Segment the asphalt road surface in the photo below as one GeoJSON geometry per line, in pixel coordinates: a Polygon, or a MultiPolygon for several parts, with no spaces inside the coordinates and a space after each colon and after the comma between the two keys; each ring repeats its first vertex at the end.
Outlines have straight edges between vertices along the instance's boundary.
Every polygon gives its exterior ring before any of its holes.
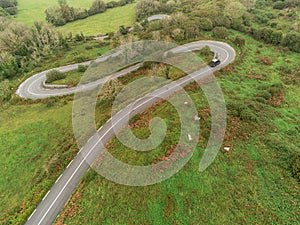
{"type": "MultiPolygon", "coordinates": [[[[36,209],[27,220],[26,225],[52,224],[74,190],[79,183],[82,177],[90,167],[87,162],[93,162],[106,142],[115,136],[115,131],[122,127],[124,123],[123,119],[128,115],[132,116],[146,109],[162,98],[169,96],[184,86],[194,81],[204,77],[210,75],[212,70],[216,71],[230,64],[235,58],[236,54],[233,48],[226,43],[214,41],[199,41],[186,44],[171,50],[175,53],[199,50],[205,46],[209,46],[213,52],[217,53],[221,61],[220,65],[212,69],[207,66],[192,74],[190,74],[176,81],[170,83],[163,87],[156,90],[143,98],[139,99],[133,103],[134,107],[126,107],[118,113],[113,116],[113,120],[111,119],[98,130],[89,140],[79,152],[76,157],[72,160],[63,173],[57,180],[48,193],[44,197],[36,209]]],[[[129,72],[138,68],[141,65],[139,64],[105,78],[92,83],[72,88],[50,89],[46,89],[42,85],[46,78],[47,71],[42,72],[31,77],[21,84],[17,92],[17,94],[23,98],[37,99],[71,94],[80,91],[84,91],[96,86],[110,79],[125,75],[129,72]]],[[[64,72],[77,69],[78,64],[57,68],[59,70],[64,72]]],[[[105,61],[108,57],[101,57],[96,61],[105,61]]],[[[79,64],[89,65],[89,62],[79,64]]]]}

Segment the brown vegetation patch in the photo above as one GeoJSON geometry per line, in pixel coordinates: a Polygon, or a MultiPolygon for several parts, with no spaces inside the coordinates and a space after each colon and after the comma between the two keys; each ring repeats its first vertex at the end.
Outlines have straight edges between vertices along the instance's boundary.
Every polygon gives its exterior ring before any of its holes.
{"type": "Polygon", "coordinates": [[[269,99],[268,98],[267,103],[273,106],[277,107],[281,107],[285,101],[284,96],[285,98],[284,93],[283,91],[277,93],[269,99]]]}
{"type": "Polygon", "coordinates": [[[261,63],[265,65],[272,65],[273,61],[272,63],[272,59],[265,56],[263,57],[262,57],[256,62],[261,63]]]}
{"type": "MultiPolygon", "coordinates": [[[[65,225],[64,221],[65,221],[66,218],[72,218],[76,216],[77,214],[82,212],[83,211],[80,207],[78,203],[80,202],[82,198],[82,194],[80,191],[76,191],[68,201],[65,206],[65,208],[59,218],[55,224],[56,225],[65,225]]],[[[79,190],[81,190],[84,185],[83,183],[79,185],[79,190]]]]}

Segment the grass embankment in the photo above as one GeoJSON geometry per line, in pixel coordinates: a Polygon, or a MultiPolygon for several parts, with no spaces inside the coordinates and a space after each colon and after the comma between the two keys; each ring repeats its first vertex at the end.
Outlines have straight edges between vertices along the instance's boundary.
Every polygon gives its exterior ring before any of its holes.
{"type": "MultiPolygon", "coordinates": [[[[275,48],[264,45],[246,36],[242,35],[247,41],[244,54],[232,65],[216,73],[226,99],[228,112],[228,126],[224,144],[233,147],[229,153],[220,153],[212,165],[204,173],[199,173],[197,169],[209,134],[209,108],[203,94],[194,84],[186,88],[194,101],[196,105],[201,118],[201,130],[199,144],[190,162],[177,174],[167,181],[147,187],[128,187],[112,183],[98,175],[93,171],[89,171],[56,223],[77,224],[85,223],[92,224],[222,224],[228,223],[239,224],[247,223],[254,224],[295,224],[300,220],[299,207],[300,201],[298,180],[292,177],[291,167],[293,159],[299,152],[299,134],[297,130],[299,125],[299,82],[291,86],[290,80],[296,81],[296,72],[299,67],[297,63],[298,54],[281,51],[275,48]],[[282,71],[282,67],[292,68],[290,74],[282,71]]],[[[170,154],[170,146],[176,144],[174,137],[178,136],[180,129],[179,121],[173,108],[167,103],[162,103],[148,110],[131,120],[131,126],[135,134],[139,137],[145,138],[149,135],[148,120],[154,117],[162,117],[168,125],[169,129],[165,140],[158,148],[148,153],[138,153],[123,146],[117,139],[113,139],[108,145],[109,151],[117,158],[129,163],[139,165],[148,164],[152,161],[160,161],[162,156],[170,154]]],[[[98,108],[98,119],[103,120],[104,109],[112,104],[102,101],[107,104],[98,108]]],[[[233,36],[242,34],[233,32],[233,36]]]]}
{"type": "MultiPolygon", "coordinates": [[[[109,9],[104,13],[95,15],[85,19],[76,21],[57,28],[59,30],[67,33],[72,32],[73,34],[77,34],[81,32],[85,35],[95,35],[104,34],[110,32],[115,32],[122,25],[126,26],[130,26],[134,24],[135,18],[135,4],[130,4],[125,6],[109,9]]],[[[49,7],[58,4],[56,0],[37,0],[33,1],[21,0],[18,3],[18,13],[15,19],[16,21],[24,23],[28,25],[32,25],[36,21],[45,21],[45,10],[49,7]]],[[[88,9],[92,4],[94,0],[85,0],[81,1],[77,0],[71,0],[67,2],[71,6],[84,8],[88,9]]],[[[104,1],[108,3],[108,0],[104,1]]]]}
{"type": "Polygon", "coordinates": [[[64,50],[58,51],[55,55],[41,61],[39,65],[32,71],[17,79],[9,81],[4,81],[0,83],[0,91],[1,99],[5,99],[9,95],[13,95],[10,102],[3,102],[0,108],[0,144],[1,148],[0,183],[0,190],[1,194],[0,203],[0,224],[24,224],[26,220],[37,205],[53,184],[58,176],[62,173],[64,169],[76,154],[78,150],[76,143],[73,137],[72,124],[72,97],[56,98],[35,101],[27,100],[23,100],[15,96],[14,93],[19,84],[28,77],[45,70],[51,68],[88,60],[94,59],[108,50],[111,46],[102,44],[96,41],[92,41],[87,43],[79,42],[70,44],[70,50],[64,50]]]}

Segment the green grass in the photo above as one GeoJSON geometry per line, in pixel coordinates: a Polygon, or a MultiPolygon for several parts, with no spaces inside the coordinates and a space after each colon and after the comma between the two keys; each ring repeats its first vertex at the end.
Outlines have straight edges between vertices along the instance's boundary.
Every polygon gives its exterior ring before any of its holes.
{"type": "Polygon", "coordinates": [[[129,26],[134,25],[135,17],[135,4],[131,4],[125,6],[107,10],[104,14],[98,14],[87,18],[83,20],[80,20],[70,23],[58,28],[59,30],[67,32],[78,33],[83,32],[84,35],[94,35],[105,34],[109,32],[114,32],[118,30],[120,25],[129,26]]]}
{"type": "Polygon", "coordinates": [[[77,147],[72,138],[73,138],[71,118],[72,104],[62,102],[52,105],[49,99],[48,103],[12,106],[7,110],[0,112],[0,121],[1,125],[0,130],[1,161],[0,170],[0,190],[1,194],[0,203],[0,217],[1,224],[8,220],[15,224],[23,224],[35,206],[41,199],[52,185],[55,180],[62,172],[64,168],[76,153],[77,147]],[[19,217],[21,211],[23,216],[19,217]]]}
{"type": "MultiPolygon", "coordinates": [[[[28,25],[32,25],[35,21],[45,21],[45,10],[49,7],[56,5],[58,5],[58,1],[56,0],[29,0],[31,1],[25,0],[18,0],[18,13],[15,20],[26,24],[28,25]]],[[[84,8],[88,9],[92,4],[94,0],[68,0],[68,4],[71,6],[77,7],[84,8]]]]}
{"type": "MultiPolygon", "coordinates": [[[[81,32],[85,35],[95,35],[104,34],[108,32],[114,32],[118,30],[119,26],[123,25],[126,26],[130,26],[134,24],[135,18],[135,4],[132,4],[107,10],[105,13],[92,16],[86,19],[73,22],[57,28],[59,30],[67,33],[72,32],[73,34],[77,34],[81,32]]],[[[36,21],[45,21],[45,10],[49,7],[58,4],[56,0],[30,0],[32,1],[24,0],[18,0],[18,13],[15,19],[16,21],[24,23],[28,25],[32,25],[36,21]]],[[[85,0],[81,1],[77,0],[69,0],[68,2],[70,6],[85,8],[89,8],[92,4],[94,0],[85,0]]],[[[105,0],[107,2],[109,1],[105,0]]]]}

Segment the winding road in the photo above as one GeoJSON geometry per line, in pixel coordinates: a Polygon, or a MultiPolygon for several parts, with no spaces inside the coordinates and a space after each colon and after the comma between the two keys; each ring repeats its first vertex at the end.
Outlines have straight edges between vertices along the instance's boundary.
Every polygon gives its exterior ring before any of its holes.
{"type": "MultiPolygon", "coordinates": [[[[44,197],[25,224],[29,225],[52,224],[74,190],[79,183],[82,177],[90,167],[88,162],[93,162],[106,142],[115,136],[115,131],[121,128],[124,124],[123,118],[128,115],[132,116],[148,108],[162,98],[167,97],[193,81],[204,77],[210,75],[212,70],[215,71],[224,67],[234,61],[236,54],[234,49],[226,43],[214,41],[197,41],[180,46],[172,50],[174,53],[187,52],[201,49],[205,46],[209,46],[213,52],[217,53],[221,61],[220,65],[212,69],[207,66],[196,73],[190,74],[176,81],[172,82],[157,90],[151,93],[152,98],[143,98],[136,101],[132,110],[126,107],[118,113],[112,116],[116,118],[111,119],[98,130],[89,140],[78,153],[76,157],[72,160],[63,173],[57,180],[48,193],[44,197]]],[[[46,81],[46,73],[50,70],[42,72],[31,77],[22,83],[17,91],[18,95],[23,98],[37,99],[46,98],[52,96],[60,96],[88,90],[111,79],[125,75],[130,72],[139,68],[141,64],[133,66],[114,74],[97,81],[88,84],[70,88],[49,89],[44,87],[43,83],[46,81]]],[[[57,69],[64,72],[76,69],[79,64],[75,64],[57,68],[57,69]]],[[[107,60],[108,56],[96,59],[99,62],[107,60]]],[[[89,65],[91,62],[79,63],[89,65]]]]}

